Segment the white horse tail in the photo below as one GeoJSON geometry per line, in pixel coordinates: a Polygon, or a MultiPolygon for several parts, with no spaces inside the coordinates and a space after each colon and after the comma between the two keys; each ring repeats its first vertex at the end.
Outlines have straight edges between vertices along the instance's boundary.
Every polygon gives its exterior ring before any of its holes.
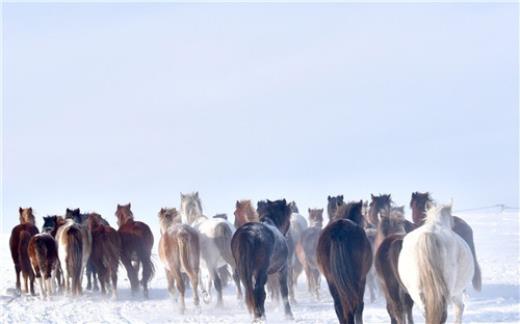
{"type": "Polygon", "coordinates": [[[177,240],[179,248],[180,261],[182,268],[184,268],[189,274],[193,273],[192,264],[191,266],[190,257],[190,237],[189,233],[185,228],[181,228],[179,231],[177,236],[177,240]]]}
{"type": "Polygon", "coordinates": [[[447,320],[447,298],[450,294],[443,274],[441,249],[442,243],[437,235],[433,233],[426,232],[418,238],[417,245],[418,249],[417,257],[419,269],[419,286],[421,290],[421,298],[425,307],[425,313],[426,323],[432,324],[443,323],[447,320]]]}

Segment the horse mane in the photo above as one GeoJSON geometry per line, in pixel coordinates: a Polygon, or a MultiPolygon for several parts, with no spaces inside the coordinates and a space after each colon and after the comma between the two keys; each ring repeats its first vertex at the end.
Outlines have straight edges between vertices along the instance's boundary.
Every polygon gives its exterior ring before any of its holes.
{"type": "Polygon", "coordinates": [[[362,227],[364,222],[363,221],[362,209],[363,205],[363,200],[358,202],[350,202],[347,204],[340,205],[337,210],[335,216],[335,220],[342,219],[347,219],[352,221],[362,227]]]}
{"type": "Polygon", "coordinates": [[[426,212],[426,216],[425,223],[430,224],[435,224],[439,225],[443,227],[451,228],[453,227],[452,204],[448,205],[432,205],[426,212]]]}
{"type": "Polygon", "coordinates": [[[291,210],[287,204],[285,199],[273,201],[267,200],[261,204],[259,201],[259,205],[263,206],[260,211],[259,218],[260,222],[265,222],[269,220],[274,223],[277,228],[285,235],[289,229],[290,223],[290,218],[291,210]]]}

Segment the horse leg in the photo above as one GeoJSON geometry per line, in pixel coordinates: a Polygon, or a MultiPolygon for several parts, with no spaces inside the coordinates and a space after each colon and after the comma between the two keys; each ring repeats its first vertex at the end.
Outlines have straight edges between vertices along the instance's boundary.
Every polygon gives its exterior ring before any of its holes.
{"type": "Polygon", "coordinates": [[[347,324],[347,320],[344,316],[343,306],[342,306],[340,297],[335,285],[327,279],[330,293],[333,298],[334,302],[335,311],[338,318],[339,323],[342,324],[347,324]]]}
{"type": "Polygon", "coordinates": [[[214,286],[217,292],[217,306],[221,306],[223,304],[222,287],[222,282],[218,272],[216,268],[211,271],[212,275],[213,283],[214,281],[214,286]]]}
{"type": "Polygon", "coordinates": [[[293,319],[293,315],[291,309],[288,298],[288,283],[289,277],[287,267],[279,272],[279,280],[280,290],[282,297],[282,298],[284,305],[284,309],[285,315],[287,319],[293,319]]]}
{"type": "Polygon", "coordinates": [[[173,270],[177,287],[177,289],[179,292],[179,312],[181,315],[184,314],[185,308],[185,288],[184,281],[182,278],[181,272],[179,267],[177,267],[177,268],[173,270]]]}
{"type": "Polygon", "coordinates": [[[45,299],[46,295],[46,290],[44,286],[44,283],[43,278],[39,270],[39,268],[36,273],[36,277],[38,281],[40,288],[40,295],[41,299],[45,299]]]}
{"type": "Polygon", "coordinates": [[[255,286],[253,290],[254,310],[254,319],[257,320],[264,319],[265,315],[264,305],[266,296],[265,287],[268,278],[266,270],[258,270],[255,279],[255,286]]]}
{"type": "Polygon", "coordinates": [[[243,298],[243,295],[241,287],[239,275],[237,269],[235,268],[237,267],[233,268],[233,279],[235,283],[237,290],[237,299],[240,300],[243,298]]]}
{"type": "Polygon", "coordinates": [[[462,294],[451,297],[454,304],[455,312],[455,323],[458,324],[462,323],[462,315],[464,310],[464,306],[462,294]]]}
{"type": "Polygon", "coordinates": [[[87,264],[86,274],[87,278],[87,284],[86,289],[88,290],[92,290],[92,283],[91,279],[92,275],[91,261],[89,260],[87,264]]]}
{"type": "Polygon", "coordinates": [[[142,262],[143,270],[142,277],[143,293],[145,298],[148,298],[148,282],[150,279],[152,275],[153,271],[151,267],[151,260],[150,262],[151,255],[148,253],[143,252],[144,257],[143,258],[142,262]]]}
{"type": "Polygon", "coordinates": [[[34,286],[35,278],[34,273],[32,271],[29,273],[30,287],[31,295],[35,296],[34,286]]]}
{"type": "Polygon", "coordinates": [[[314,286],[316,299],[319,300],[320,298],[320,273],[318,269],[311,269],[311,272],[313,276],[314,280],[314,286]]]}
{"type": "Polygon", "coordinates": [[[133,296],[139,289],[138,279],[137,274],[130,258],[126,255],[121,255],[121,261],[125,267],[126,268],[128,277],[130,281],[132,293],[133,296]]]}
{"type": "Polygon", "coordinates": [[[28,291],[28,274],[23,272],[22,272],[24,283],[24,293],[28,293],[29,289],[28,291]]]}
{"type": "Polygon", "coordinates": [[[412,311],[414,302],[413,301],[409,294],[405,293],[404,294],[404,304],[406,316],[408,320],[408,324],[414,324],[413,315],[412,311]]]}
{"type": "Polygon", "coordinates": [[[16,279],[16,290],[19,292],[21,292],[21,287],[20,274],[21,270],[19,266],[17,265],[15,265],[16,279]]]}
{"type": "Polygon", "coordinates": [[[363,322],[362,313],[363,315],[364,305],[364,299],[363,299],[366,282],[366,278],[361,281],[360,286],[361,287],[359,295],[360,296],[360,300],[358,305],[355,310],[355,323],[358,324],[362,324],[363,322]]]}
{"type": "Polygon", "coordinates": [[[294,293],[294,283],[293,279],[294,271],[293,273],[293,268],[292,266],[287,268],[289,269],[286,271],[287,275],[287,280],[288,292],[290,300],[292,303],[296,303],[294,293]]]}

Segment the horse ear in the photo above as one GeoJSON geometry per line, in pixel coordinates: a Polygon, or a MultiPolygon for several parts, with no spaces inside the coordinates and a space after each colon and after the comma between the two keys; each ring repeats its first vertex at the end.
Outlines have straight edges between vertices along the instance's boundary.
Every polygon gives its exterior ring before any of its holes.
{"type": "Polygon", "coordinates": [[[131,203],[129,202],[127,206],[128,206],[128,209],[132,208],[131,207],[131,203]]]}
{"type": "Polygon", "coordinates": [[[199,198],[199,192],[197,192],[199,191],[195,192],[195,197],[199,198]]]}
{"type": "Polygon", "coordinates": [[[237,200],[235,206],[237,209],[240,205],[240,204],[239,200],[237,200]]]}
{"type": "Polygon", "coordinates": [[[285,204],[287,204],[285,197],[283,200],[282,198],[282,203],[285,204]]]}
{"type": "Polygon", "coordinates": [[[80,209],[78,208],[77,207],[74,211],[74,212],[79,214],[80,213],[80,209]]]}
{"type": "Polygon", "coordinates": [[[371,195],[371,199],[374,200],[375,198],[375,197],[372,193],[371,195]]]}
{"type": "Polygon", "coordinates": [[[33,211],[32,207],[29,207],[28,210],[29,210],[29,214],[32,214],[32,210],[33,211]]]}
{"type": "Polygon", "coordinates": [[[23,210],[23,208],[21,207],[19,207],[19,214],[22,214],[23,210]]]}
{"type": "Polygon", "coordinates": [[[312,209],[308,208],[308,212],[310,215],[311,210],[312,209]]]}
{"type": "Polygon", "coordinates": [[[331,200],[331,196],[329,194],[327,197],[328,201],[330,201],[331,200]]]}
{"type": "Polygon", "coordinates": [[[340,195],[339,197],[342,201],[344,199],[343,195],[340,195]]]}

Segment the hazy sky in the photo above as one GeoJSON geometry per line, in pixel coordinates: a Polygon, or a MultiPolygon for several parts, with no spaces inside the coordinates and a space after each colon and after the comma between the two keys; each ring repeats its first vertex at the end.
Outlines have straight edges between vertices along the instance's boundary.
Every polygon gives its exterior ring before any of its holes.
{"type": "Polygon", "coordinates": [[[368,198],[370,193],[391,193],[397,204],[408,204],[412,190],[430,190],[440,202],[454,198],[456,210],[502,203],[518,207],[519,123],[518,8],[516,4],[207,4],[78,4],[3,4],[3,149],[2,214],[6,231],[18,222],[17,207],[33,206],[41,227],[41,215],[63,213],[67,206],[100,212],[113,223],[116,204],[131,201],[136,218],[148,220],[154,227],[160,206],[179,206],[180,192],[200,191],[206,213],[233,212],[235,199],[287,198],[298,202],[301,208],[325,206],[327,194],[343,193],[347,200],[368,198]]]}

